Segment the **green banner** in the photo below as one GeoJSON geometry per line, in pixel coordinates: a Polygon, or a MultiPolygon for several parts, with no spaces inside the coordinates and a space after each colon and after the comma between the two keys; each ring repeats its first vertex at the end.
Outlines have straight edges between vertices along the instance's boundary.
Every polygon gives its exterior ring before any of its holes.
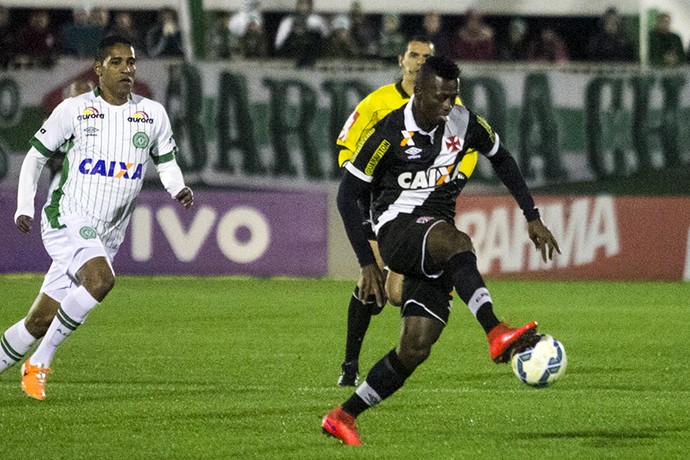
{"type": "MultiPolygon", "coordinates": [[[[139,63],[137,78],[154,99],[166,104],[180,150],[180,163],[190,182],[210,186],[292,184],[299,185],[332,182],[337,176],[335,137],[357,102],[371,91],[398,78],[396,68],[363,72],[282,69],[274,63],[202,63],[195,65],[143,60],[139,63]]],[[[626,177],[652,170],[683,169],[690,163],[690,92],[687,68],[676,72],[571,72],[561,69],[516,70],[497,67],[463,68],[460,93],[465,104],[488,120],[514,155],[532,186],[626,177]]],[[[61,64],[51,71],[28,71],[0,74],[0,186],[16,186],[16,173],[29,140],[51,108],[48,100],[89,67],[90,63],[78,61],[61,64]]],[[[476,182],[490,186],[496,182],[487,162],[480,162],[476,182]]]]}

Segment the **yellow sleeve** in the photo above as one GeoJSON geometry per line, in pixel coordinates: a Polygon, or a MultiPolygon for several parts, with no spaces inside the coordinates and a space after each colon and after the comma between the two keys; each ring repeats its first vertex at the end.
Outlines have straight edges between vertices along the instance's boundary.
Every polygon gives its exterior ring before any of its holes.
{"type": "Polygon", "coordinates": [[[375,114],[371,102],[371,95],[369,95],[358,104],[344,125],[336,142],[341,148],[338,157],[338,163],[340,167],[347,161],[351,160],[352,157],[364,132],[370,129],[379,120],[374,120],[375,114]]]}

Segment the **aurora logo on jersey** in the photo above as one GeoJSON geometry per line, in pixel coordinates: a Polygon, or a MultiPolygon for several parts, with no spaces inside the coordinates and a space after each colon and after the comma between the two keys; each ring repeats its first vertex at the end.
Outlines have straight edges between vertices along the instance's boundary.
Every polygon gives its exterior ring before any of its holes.
{"type": "Polygon", "coordinates": [[[96,108],[92,107],[87,107],[83,110],[82,114],[77,117],[78,122],[79,121],[91,119],[104,119],[105,115],[104,114],[100,114],[98,110],[96,108]]]}
{"type": "Polygon", "coordinates": [[[408,172],[401,173],[398,177],[398,185],[405,190],[415,190],[435,187],[455,180],[459,177],[465,178],[466,176],[460,172],[460,168],[455,169],[455,165],[449,165],[440,167],[432,168],[426,171],[408,172]]]}
{"type": "Polygon", "coordinates": [[[152,124],[154,123],[154,119],[149,117],[147,113],[143,111],[138,111],[133,114],[133,116],[127,118],[127,121],[135,123],[145,123],[152,124]]]}
{"type": "Polygon", "coordinates": [[[105,177],[110,177],[134,180],[142,178],[143,166],[142,162],[138,164],[113,161],[107,162],[104,160],[97,160],[94,164],[94,160],[90,158],[86,158],[79,164],[79,172],[86,175],[99,175],[105,177]]]}

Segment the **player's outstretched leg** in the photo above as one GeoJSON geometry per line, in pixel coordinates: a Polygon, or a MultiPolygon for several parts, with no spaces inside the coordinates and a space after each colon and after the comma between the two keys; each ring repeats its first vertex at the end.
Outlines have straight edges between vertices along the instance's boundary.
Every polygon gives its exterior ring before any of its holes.
{"type": "Polygon", "coordinates": [[[512,328],[497,319],[494,313],[491,296],[477,268],[475,254],[470,251],[455,254],[448,262],[448,269],[452,277],[454,286],[460,298],[464,301],[480,323],[487,334],[491,359],[496,363],[505,363],[509,361],[511,353],[525,347],[537,332],[537,323],[532,321],[519,328],[512,328]]]}
{"type": "Polygon", "coordinates": [[[375,364],[369,372],[365,380],[342,406],[337,407],[324,417],[321,425],[324,432],[341,440],[347,445],[357,445],[362,444],[354,421],[358,416],[368,409],[375,406],[398,391],[409,377],[420,364],[426,360],[430,353],[431,347],[438,339],[443,328],[443,323],[434,319],[416,316],[404,316],[403,321],[403,327],[399,347],[393,349],[375,364]]]}
{"type": "Polygon", "coordinates": [[[400,360],[395,349],[393,349],[373,366],[369,372],[366,379],[356,390],[349,399],[326,415],[322,422],[322,430],[326,433],[339,439],[347,445],[360,445],[361,441],[355,423],[355,418],[368,409],[375,406],[401,388],[412,372],[406,369],[400,360]]]}
{"type": "Polygon", "coordinates": [[[90,310],[96,307],[99,303],[82,285],[71,291],[62,302],[42,341],[32,356],[22,365],[22,390],[30,397],[41,400],[45,399],[45,386],[47,377],[50,373],[50,364],[59,345],[63,342],[82,324],[90,310]]]}

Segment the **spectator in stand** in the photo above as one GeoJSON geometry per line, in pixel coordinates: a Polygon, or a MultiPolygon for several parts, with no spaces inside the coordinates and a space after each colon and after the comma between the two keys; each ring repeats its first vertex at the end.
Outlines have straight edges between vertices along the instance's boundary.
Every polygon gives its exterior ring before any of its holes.
{"type": "Polygon", "coordinates": [[[622,25],[621,19],[616,8],[610,7],[606,11],[602,17],[600,23],[600,29],[596,34],[592,36],[588,44],[587,53],[588,60],[601,62],[608,61],[629,61],[634,60],[634,51],[631,43],[625,36],[622,31],[621,25],[622,25]]]}
{"type": "Polygon", "coordinates": [[[352,34],[350,29],[351,25],[350,20],[346,14],[339,14],[333,18],[331,25],[331,31],[325,42],[323,50],[322,57],[334,59],[357,59],[363,54],[352,34]]]}
{"type": "Polygon", "coordinates": [[[495,60],[496,56],[495,47],[495,34],[493,28],[485,22],[483,14],[476,10],[472,9],[467,9],[465,21],[452,37],[450,41],[450,55],[453,59],[463,61],[490,61],[495,60]]]}
{"type": "Polygon", "coordinates": [[[160,10],[156,23],[150,27],[146,34],[146,47],[148,56],[154,58],[184,57],[184,48],[181,30],[179,26],[177,13],[174,9],[166,7],[160,10]]]}
{"type": "Polygon", "coordinates": [[[233,51],[236,46],[236,38],[230,31],[229,26],[230,14],[225,11],[217,11],[211,14],[211,23],[208,29],[207,42],[208,58],[213,60],[224,59],[230,59],[234,53],[233,51]]]}
{"type": "Polygon", "coordinates": [[[509,22],[507,38],[498,45],[498,59],[504,61],[523,61],[527,59],[528,50],[527,49],[527,26],[524,20],[520,18],[514,18],[509,22]]]}
{"type": "Polygon", "coordinates": [[[101,8],[94,8],[91,13],[90,18],[90,22],[96,27],[101,30],[102,35],[106,35],[105,34],[110,25],[111,14],[109,10],[105,8],[99,7],[101,8]]]}
{"type": "Polygon", "coordinates": [[[80,58],[92,58],[97,47],[104,34],[105,29],[96,22],[92,10],[86,6],[80,6],[72,9],[72,21],[63,25],[60,31],[60,51],[62,55],[80,58]]]}
{"type": "Polygon", "coordinates": [[[447,34],[443,30],[443,19],[439,12],[434,11],[425,13],[422,19],[422,26],[421,35],[425,37],[434,44],[434,55],[439,56],[449,56],[449,47],[447,34]]]}
{"type": "Polygon", "coordinates": [[[538,36],[528,44],[528,60],[558,63],[565,63],[569,61],[569,55],[564,42],[552,26],[548,25],[543,28],[538,36]]]}
{"type": "Polygon", "coordinates": [[[683,48],[682,41],[679,35],[671,31],[671,15],[666,12],[662,12],[657,15],[654,28],[651,32],[649,38],[649,60],[651,65],[658,67],[673,67],[684,64],[687,60],[683,48]]]}
{"type": "Polygon", "coordinates": [[[230,18],[228,26],[235,43],[236,53],[245,58],[250,59],[255,59],[266,58],[268,55],[268,38],[265,32],[263,17],[260,8],[260,2],[257,0],[244,0],[244,7],[230,18]]]}
{"type": "Polygon", "coordinates": [[[132,13],[128,11],[116,11],[113,16],[113,22],[107,31],[107,35],[116,35],[124,37],[131,41],[135,50],[139,50],[143,49],[143,41],[142,36],[138,28],[136,27],[132,13]]]}
{"type": "Polygon", "coordinates": [[[248,21],[244,35],[239,38],[238,43],[238,54],[246,59],[260,59],[267,58],[269,54],[268,49],[268,38],[263,27],[263,21],[259,12],[253,12],[248,15],[248,21]]]}
{"type": "Polygon", "coordinates": [[[313,0],[297,0],[294,12],[286,16],[280,21],[275,38],[275,49],[278,56],[297,58],[299,64],[313,62],[320,50],[323,39],[327,36],[329,31],[327,21],[320,15],[313,12],[313,0]]]}
{"type": "Polygon", "coordinates": [[[18,31],[18,38],[16,46],[17,50],[17,58],[16,62],[19,67],[51,67],[55,62],[58,55],[57,35],[51,28],[51,22],[49,14],[47,10],[35,10],[31,12],[28,23],[18,31]]]}
{"type": "Polygon", "coordinates": [[[15,28],[11,22],[11,11],[6,7],[0,5],[0,69],[4,70],[10,67],[14,63],[16,42],[15,28]]]}
{"type": "Polygon", "coordinates": [[[350,31],[364,57],[374,57],[376,54],[376,34],[372,29],[368,20],[362,9],[360,1],[355,0],[351,3],[351,7],[349,11],[350,27],[350,31]]]}
{"type": "Polygon", "coordinates": [[[407,46],[407,41],[400,28],[401,24],[400,16],[396,14],[384,14],[382,20],[381,27],[377,44],[377,55],[381,60],[392,63],[397,63],[399,56],[403,54],[407,46]]]}
{"type": "Polygon", "coordinates": [[[260,9],[260,2],[257,0],[244,0],[244,8],[231,16],[227,25],[230,31],[235,37],[239,38],[244,36],[249,26],[250,22],[257,22],[263,29],[263,20],[260,9]]]}

